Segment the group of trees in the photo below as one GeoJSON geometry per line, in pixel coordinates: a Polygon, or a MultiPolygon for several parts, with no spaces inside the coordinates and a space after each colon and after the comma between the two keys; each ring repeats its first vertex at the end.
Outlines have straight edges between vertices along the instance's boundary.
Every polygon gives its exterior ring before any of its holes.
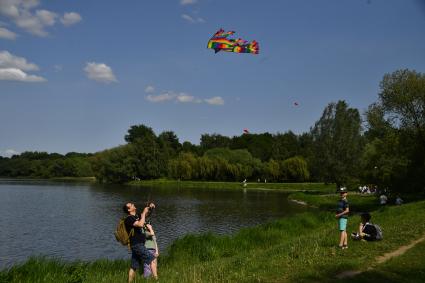
{"type": "Polygon", "coordinates": [[[93,176],[92,166],[89,160],[91,154],[87,154],[71,152],[65,155],[57,154],[59,153],[35,152],[25,152],[19,155],[15,155],[10,158],[6,158],[0,157],[0,176],[5,177],[19,177],[42,178],[65,177],[86,177],[93,176]]]}
{"type": "Polygon", "coordinates": [[[418,190],[425,191],[425,179],[422,175],[425,170],[425,78],[423,74],[408,70],[400,70],[385,75],[381,83],[378,101],[370,105],[363,117],[357,109],[351,108],[344,100],[328,104],[320,118],[308,132],[297,135],[290,131],[283,133],[244,134],[239,136],[229,137],[218,134],[205,134],[201,136],[200,144],[196,145],[189,142],[180,143],[176,134],[169,130],[156,135],[152,129],[144,125],[132,125],[125,137],[126,144],[92,154],[82,154],[70,153],[66,155],[27,152],[11,158],[0,158],[0,176],[28,176],[35,177],[66,176],[82,176],[95,175],[100,182],[125,182],[135,179],[151,179],[166,177],[183,180],[202,180],[233,181],[265,179],[272,181],[288,181],[292,182],[313,181],[331,182],[340,185],[373,184],[395,190],[418,190]]]}

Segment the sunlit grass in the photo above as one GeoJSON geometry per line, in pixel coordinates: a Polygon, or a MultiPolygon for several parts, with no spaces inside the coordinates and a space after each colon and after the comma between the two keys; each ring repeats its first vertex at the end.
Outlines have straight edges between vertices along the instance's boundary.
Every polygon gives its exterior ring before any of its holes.
{"type": "MultiPolygon", "coordinates": [[[[359,242],[349,241],[349,250],[341,250],[336,247],[339,235],[333,213],[327,212],[306,213],[250,228],[246,228],[231,236],[219,236],[214,234],[188,235],[174,242],[170,247],[167,256],[160,257],[159,268],[160,282],[320,282],[334,280],[335,275],[342,271],[361,269],[375,265],[375,257],[396,249],[401,245],[407,244],[425,233],[425,201],[395,207],[390,207],[372,213],[373,221],[380,224],[384,232],[384,240],[379,242],[359,242]]],[[[40,258],[30,260],[24,264],[0,273],[1,282],[125,282],[130,260],[109,261],[105,260],[88,263],[64,263],[59,261],[40,258]]],[[[357,215],[349,218],[348,231],[355,231],[360,220],[357,215]]],[[[423,266],[424,256],[417,258],[423,266]]],[[[137,283],[145,281],[139,274],[137,283]]],[[[414,259],[407,257],[406,262],[414,259]]]]}

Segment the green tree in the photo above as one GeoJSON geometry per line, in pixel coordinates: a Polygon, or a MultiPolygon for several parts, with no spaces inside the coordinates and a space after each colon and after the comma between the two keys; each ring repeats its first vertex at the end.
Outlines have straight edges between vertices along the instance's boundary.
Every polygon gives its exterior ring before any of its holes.
{"type": "MultiPolygon", "coordinates": [[[[390,74],[385,74],[381,83],[378,101],[369,107],[367,114],[368,129],[366,133],[369,143],[365,156],[365,166],[376,168],[372,177],[379,182],[393,190],[400,191],[425,191],[425,180],[422,175],[425,170],[425,74],[405,69],[396,71],[390,74]],[[372,162],[378,165],[369,164],[372,162]]],[[[364,169],[367,179],[371,178],[364,169]]]]}
{"type": "Polygon", "coordinates": [[[125,141],[129,143],[133,143],[137,141],[138,140],[149,139],[156,138],[156,136],[152,128],[148,127],[144,125],[134,125],[130,127],[130,128],[127,135],[125,135],[125,141]]]}
{"type": "Polygon", "coordinates": [[[308,181],[310,176],[307,163],[304,158],[303,158],[299,156],[295,156],[287,159],[282,162],[281,167],[281,175],[284,176],[284,177],[286,181],[297,182],[303,182],[308,181]]]}
{"type": "Polygon", "coordinates": [[[361,122],[360,115],[357,109],[349,108],[345,101],[339,101],[336,103],[330,103],[325,109],[321,117],[315,124],[311,131],[313,139],[315,156],[314,157],[314,170],[318,173],[318,177],[325,182],[334,182],[337,186],[344,185],[351,183],[357,178],[362,147],[361,126],[361,122]]]}

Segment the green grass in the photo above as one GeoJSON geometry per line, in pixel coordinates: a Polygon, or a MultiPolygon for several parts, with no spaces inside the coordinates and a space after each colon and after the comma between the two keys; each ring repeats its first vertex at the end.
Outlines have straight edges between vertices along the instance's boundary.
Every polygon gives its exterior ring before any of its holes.
{"type": "Polygon", "coordinates": [[[415,282],[420,283],[425,282],[425,242],[421,242],[416,246],[408,251],[404,254],[398,257],[393,258],[371,270],[358,275],[352,278],[340,280],[348,283],[353,282],[353,283],[358,282],[386,282],[390,283],[403,282],[415,282]]]}
{"type": "MultiPolygon", "coordinates": [[[[231,236],[219,236],[214,234],[188,235],[174,242],[170,247],[167,256],[160,257],[159,268],[160,282],[318,282],[333,281],[336,274],[346,270],[356,270],[375,265],[375,257],[396,249],[400,246],[407,244],[425,234],[425,201],[387,208],[372,213],[372,220],[380,225],[384,232],[384,240],[377,242],[365,242],[349,241],[349,249],[341,250],[337,248],[339,234],[333,213],[320,211],[306,213],[265,224],[257,227],[243,229],[231,236]]],[[[81,263],[64,263],[42,259],[35,259],[0,273],[1,282],[125,282],[129,261],[97,261],[85,265],[81,263]]],[[[403,262],[407,263],[418,261],[414,267],[418,268],[424,265],[424,255],[416,257],[416,253],[408,253],[391,266],[391,261],[377,268],[386,268],[401,276],[403,271],[403,262]]],[[[360,220],[358,216],[349,218],[348,231],[355,231],[360,220]]],[[[139,275],[137,282],[145,282],[139,275]]],[[[411,274],[409,278],[415,279],[417,275],[411,274]]],[[[373,282],[389,282],[385,280],[373,282]]]]}
{"type": "MultiPolygon", "coordinates": [[[[289,198],[295,200],[304,202],[309,205],[316,207],[322,210],[331,211],[335,211],[337,203],[340,198],[339,194],[334,192],[330,194],[309,194],[299,192],[301,193],[294,193],[289,195],[289,198]]],[[[372,211],[380,208],[379,201],[377,197],[373,195],[365,195],[354,193],[349,193],[347,197],[350,206],[350,210],[356,212],[372,211]]]]}
{"type": "MultiPolygon", "coordinates": [[[[147,186],[151,187],[160,186],[164,186],[186,188],[200,188],[223,189],[242,189],[244,188],[241,182],[221,182],[199,181],[182,181],[163,179],[159,179],[155,180],[149,180],[133,181],[129,182],[130,185],[139,186],[147,186]]],[[[335,191],[335,184],[313,183],[274,183],[252,182],[248,182],[245,188],[249,190],[250,189],[264,189],[283,190],[289,192],[306,191],[326,193],[330,193],[335,191]]]]}

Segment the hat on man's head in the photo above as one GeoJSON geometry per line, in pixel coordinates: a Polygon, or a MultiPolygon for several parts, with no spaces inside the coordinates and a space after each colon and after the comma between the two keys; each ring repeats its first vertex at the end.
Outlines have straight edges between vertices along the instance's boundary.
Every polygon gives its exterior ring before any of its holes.
{"type": "Polygon", "coordinates": [[[346,193],[347,191],[346,187],[341,187],[337,189],[337,192],[342,193],[346,193]]]}

